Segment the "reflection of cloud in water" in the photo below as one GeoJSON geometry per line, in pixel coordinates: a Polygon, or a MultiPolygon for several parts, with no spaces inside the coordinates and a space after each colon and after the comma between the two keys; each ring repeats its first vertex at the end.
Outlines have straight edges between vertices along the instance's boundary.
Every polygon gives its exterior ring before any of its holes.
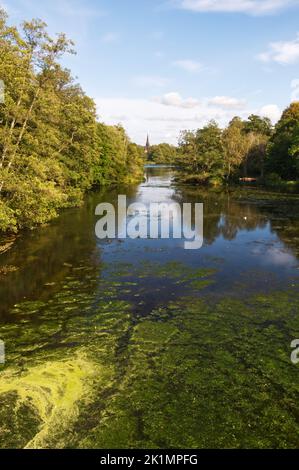
{"type": "Polygon", "coordinates": [[[292,266],[295,262],[296,264],[296,259],[294,256],[287,252],[283,250],[281,250],[277,248],[270,248],[266,253],[266,261],[268,260],[273,264],[284,266],[292,266]]]}
{"type": "Polygon", "coordinates": [[[297,261],[295,257],[284,249],[282,249],[275,247],[267,247],[264,251],[262,247],[258,247],[251,251],[255,255],[261,256],[262,255],[266,264],[270,264],[280,266],[290,267],[297,263],[297,261]]]}
{"type": "Polygon", "coordinates": [[[160,189],[158,193],[155,188],[147,187],[143,187],[141,191],[139,191],[138,196],[138,198],[139,202],[143,203],[148,204],[155,202],[166,202],[171,203],[175,202],[173,197],[174,197],[175,192],[173,189],[165,188],[160,189]]]}

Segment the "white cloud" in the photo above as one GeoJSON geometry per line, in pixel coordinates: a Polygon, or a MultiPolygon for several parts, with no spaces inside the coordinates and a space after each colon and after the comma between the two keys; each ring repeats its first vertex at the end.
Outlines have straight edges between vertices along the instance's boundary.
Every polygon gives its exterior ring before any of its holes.
{"type": "Polygon", "coordinates": [[[246,101],[244,100],[240,100],[232,97],[224,96],[216,96],[208,101],[208,104],[214,106],[219,106],[220,108],[233,109],[243,109],[246,105],[246,101]]]}
{"type": "Polygon", "coordinates": [[[134,77],[132,81],[135,86],[142,88],[162,88],[166,86],[169,82],[168,78],[157,76],[145,76],[141,75],[143,76],[138,76],[134,77]]]}
{"type": "Polygon", "coordinates": [[[197,72],[201,70],[202,69],[202,65],[200,62],[192,60],[178,60],[173,62],[173,65],[182,69],[189,72],[197,72]]]}
{"type": "Polygon", "coordinates": [[[119,38],[119,34],[114,32],[107,32],[102,38],[102,42],[107,43],[113,43],[117,42],[119,38]]]}
{"type": "Polygon", "coordinates": [[[191,109],[199,106],[200,102],[196,99],[189,97],[191,98],[183,99],[182,97],[179,93],[175,92],[171,92],[164,95],[160,98],[156,98],[154,101],[158,102],[166,106],[170,106],[188,109],[191,109]]]}
{"type": "Polygon", "coordinates": [[[197,12],[217,12],[238,13],[242,13],[256,15],[260,15],[274,13],[291,6],[299,4],[298,0],[176,0],[176,4],[181,8],[197,12]]]}
{"type": "Polygon", "coordinates": [[[132,140],[140,144],[144,144],[148,132],[153,144],[165,142],[176,144],[181,130],[188,129],[195,129],[200,127],[213,118],[226,123],[230,118],[226,119],[226,113],[224,110],[208,108],[205,104],[196,108],[188,108],[176,106],[166,106],[160,102],[154,100],[138,99],[133,99],[97,98],[98,113],[101,120],[111,125],[120,123],[124,126],[132,140]]]}
{"type": "MultiPolygon", "coordinates": [[[[181,130],[188,129],[196,129],[203,126],[212,119],[216,120],[220,126],[226,126],[229,122],[236,114],[236,109],[224,108],[220,106],[210,106],[209,99],[202,99],[199,101],[192,98],[192,107],[190,99],[184,99],[177,92],[172,92],[155,99],[103,98],[98,98],[97,103],[99,118],[108,124],[114,125],[120,123],[124,126],[132,140],[140,144],[144,144],[148,132],[153,144],[164,142],[176,144],[181,130]]],[[[237,113],[245,120],[252,113],[268,116],[275,120],[279,117],[280,112],[275,105],[269,105],[260,109],[252,108],[243,109],[237,113]]]]}
{"type": "Polygon", "coordinates": [[[271,119],[271,120],[274,124],[280,119],[281,115],[282,114],[280,109],[277,105],[271,104],[270,105],[266,105],[261,108],[258,113],[260,115],[263,117],[267,117],[271,119]]]}
{"type": "Polygon", "coordinates": [[[262,53],[258,55],[258,59],[263,62],[267,63],[272,62],[276,62],[283,65],[294,64],[299,61],[299,32],[296,37],[293,41],[288,41],[282,42],[284,41],[270,43],[268,51],[262,53]]]}

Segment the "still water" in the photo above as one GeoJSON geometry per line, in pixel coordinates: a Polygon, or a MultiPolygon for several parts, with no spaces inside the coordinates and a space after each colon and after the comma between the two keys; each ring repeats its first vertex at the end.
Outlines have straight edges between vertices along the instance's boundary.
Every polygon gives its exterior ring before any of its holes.
{"type": "Polygon", "coordinates": [[[82,208],[68,210],[48,226],[23,234],[0,256],[0,340],[5,341],[6,361],[0,368],[0,447],[38,447],[129,448],[299,447],[299,367],[291,363],[290,341],[299,337],[299,201],[296,197],[272,194],[255,190],[211,191],[176,185],[171,167],[146,167],[144,182],[138,186],[113,188],[89,195],[82,208]],[[95,207],[101,202],[117,203],[118,194],[126,194],[129,204],[133,202],[202,202],[204,206],[204,246],[198,250],[184,250],[183,240],[97,240],[95,234],[95,207]]]}

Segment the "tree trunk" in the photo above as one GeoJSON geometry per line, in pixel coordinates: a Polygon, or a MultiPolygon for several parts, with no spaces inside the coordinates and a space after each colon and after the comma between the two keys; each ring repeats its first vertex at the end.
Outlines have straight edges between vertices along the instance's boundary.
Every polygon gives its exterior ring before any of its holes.
{"type": "MultiPolygon", "coordinates": [[[[19,135],[16,144],[14,145],[14,149],[12,153],[9,161],[7,167],[9,171],[13,163],[18,149],[22,141],[25,132],[35,104],[41,90],[41,86],[39,86],[34,95],[30,106],[28,110],[24,121],[19,135]]],[[[0,196],[3,189],[4,181],[3,179],[0,183],[0,196]]],[[[3,160],[3,156],[2,154],[2,158],[3,160]]]]}

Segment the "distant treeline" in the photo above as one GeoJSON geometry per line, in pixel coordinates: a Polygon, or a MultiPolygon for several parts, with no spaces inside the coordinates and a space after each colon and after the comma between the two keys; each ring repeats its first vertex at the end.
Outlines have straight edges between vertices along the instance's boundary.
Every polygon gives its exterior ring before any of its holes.
{"type": "Polygon", "coordinates": [[[73,45],[62,33],[53,39],[47,34],[46,25],[39,20],[24,23],[20,29],[8,26],[6,14],[0,9],[0,78],[5,86],[4,100],[0,105],[0,231],[10,230],[14,231],[46,222],[56,216],[60,208],[77,205],[81,202],[85,192],[93,186],[123,182],[129,183],[141,178],[143,174],[144,149],[130,142],[123,128],[119,126],[107,126],[97,121],[95,104],[74,81],[69,71],[60,65],[60,58],[67,53],[73,53],[73,45]]]}
{"type": "Polygon", "coordinates": [[[165,164],[175,164],[177,163],[178,155],[177,149],[175,146],[165,143],[160,144],[151,146],[148,155],[148,163],[165,164]]]}
{"type": "Polygon", "coordinates": [[[294,102],[286,109],[277,125],[273,127],[270,120],[253,114],[246,121],[236,116],[223,131],[213,120],[204,127],[195,131],[182,131],[177,148],[166,144],[153,146],[149,154],[149,159],[156,163],[171,163],[180,166],[182,171],[181,178],[186,182],[202,184],[210,183],[215,185],[237,181],[241,178],[251,177],[256,178],[262,183],[273,187],[298,189],[299,171],[299,102],[294,102]]]}

